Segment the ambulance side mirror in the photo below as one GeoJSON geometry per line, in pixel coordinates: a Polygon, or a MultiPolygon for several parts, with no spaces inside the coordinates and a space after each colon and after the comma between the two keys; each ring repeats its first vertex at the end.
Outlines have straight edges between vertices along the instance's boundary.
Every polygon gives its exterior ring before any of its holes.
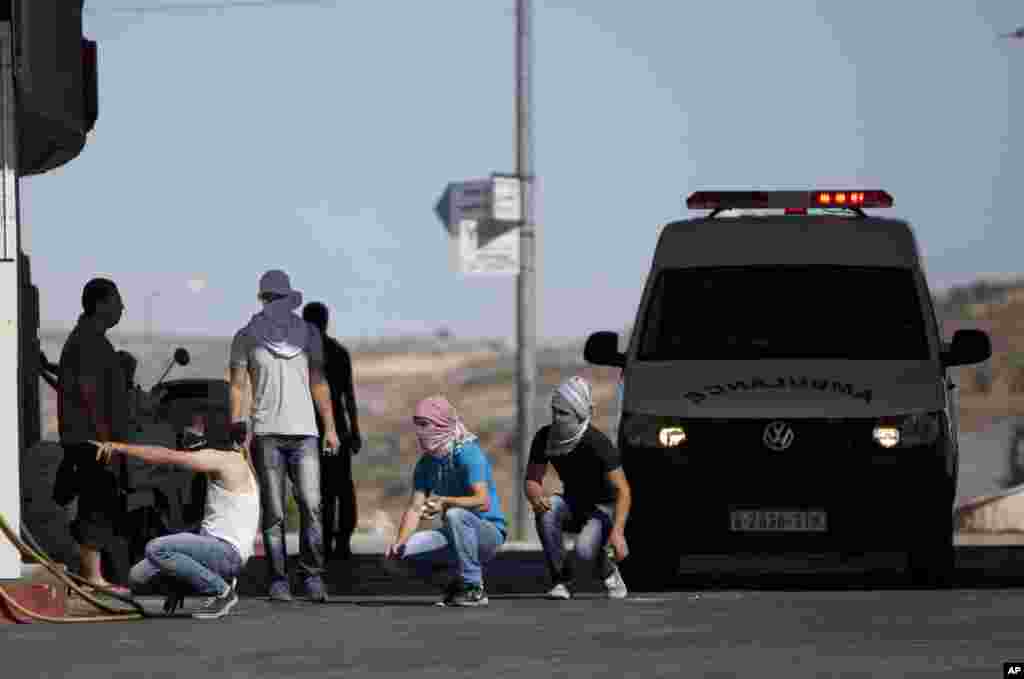
{"type": "Polygon", "coordinates": [[[984,331],[973,329],[962,329],[955,332],[949,346],[942,353],[942,362],[945,367],[953,367],[980,363],[989,359],[992,354],[992,350],[990,338],[984,331]]]}

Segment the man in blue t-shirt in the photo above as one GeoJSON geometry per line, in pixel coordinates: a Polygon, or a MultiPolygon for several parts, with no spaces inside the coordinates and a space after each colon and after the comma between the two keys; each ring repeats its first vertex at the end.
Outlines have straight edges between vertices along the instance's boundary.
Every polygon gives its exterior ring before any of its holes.
{"type": "Polygon", "coordinates": [[[445,398],[438,396],[422,400],[417,406],[413,420],[421,456],[415,467],[413,489],[409,506],[402,516],[397,539],[387,550],[385,564],[404,575],[410,571],[430,580],[436,565],[455,566],[456,576],[445,589],[444,597],[439,606],[483,606],[489,603],[483,585],[482,564],[492,560],[505,540],[507,532],[489,461],[476,436],[468,432],[452,406],[445,398]],[[441,529],[416,532],[421,518],[431,519],[442,517],[441,529]]]}

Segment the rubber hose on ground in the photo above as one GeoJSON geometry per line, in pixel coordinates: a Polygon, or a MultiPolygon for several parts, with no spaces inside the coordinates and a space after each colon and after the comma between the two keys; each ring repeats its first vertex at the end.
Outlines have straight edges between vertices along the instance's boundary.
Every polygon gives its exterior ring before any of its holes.
{"type": "Polygon", "coordinates": [[[108,606],[84,590],[62,569],[57,566],[44,552],[35,550],[24,543],[12,530],[4,517],[0,514],[0,530],[21,554],[37,561],[74,591],[99,609],[112,614],[107,616],[57,618],[50,616],[46,616],[30,611],[22,606],[0,586],[0,596],[11,609],[31,618],[49,622],[96,622],[119,621],[142,619],[149,616],[137,602],[125,600],[115,593],[109,592],[110,596],[129,603],[140,612],[134,613],[118,611],[108,606]]]}

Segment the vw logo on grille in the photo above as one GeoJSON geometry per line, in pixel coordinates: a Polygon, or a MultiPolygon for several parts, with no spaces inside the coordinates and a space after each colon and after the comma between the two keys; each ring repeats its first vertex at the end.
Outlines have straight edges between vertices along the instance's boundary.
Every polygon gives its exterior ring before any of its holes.
{"type": "Polygon", "coordinates": [[[794,438],[794,431],[787,423],[780,421],[776,421],[768,424],[765,428],[763,436],[763,442],[770,450],[778,452],[784,451],[792,445],[794,438]]]}

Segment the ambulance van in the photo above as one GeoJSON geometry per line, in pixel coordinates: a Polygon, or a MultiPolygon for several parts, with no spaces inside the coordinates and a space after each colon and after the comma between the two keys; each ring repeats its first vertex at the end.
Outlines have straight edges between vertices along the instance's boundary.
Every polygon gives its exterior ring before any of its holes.
{"type": "Polygon", "coordinates": [[[662,229],[625,352],[615,332],[596,332],[588,338],[583,355],[590,364],[621,367],[621,411],[617,437],[634,502],[626,533],[631,553],[622,566],[632,589],[663,583],[679,572],[680,558],[698,554],[736,555],[903,552],[911,578],[926,585],[947,581],[953,566],[953,513],[958,475],[958,418],[952,368],[986,361],[992,353],[988,335],[978,330],[960,330],[944,343],[913,231],[906,221],[879,217],[866,211],[893,206],[886,191],[697,191],[686,201],[689,209],[710,211],[706,216],[669,223],[662,229]]]}

